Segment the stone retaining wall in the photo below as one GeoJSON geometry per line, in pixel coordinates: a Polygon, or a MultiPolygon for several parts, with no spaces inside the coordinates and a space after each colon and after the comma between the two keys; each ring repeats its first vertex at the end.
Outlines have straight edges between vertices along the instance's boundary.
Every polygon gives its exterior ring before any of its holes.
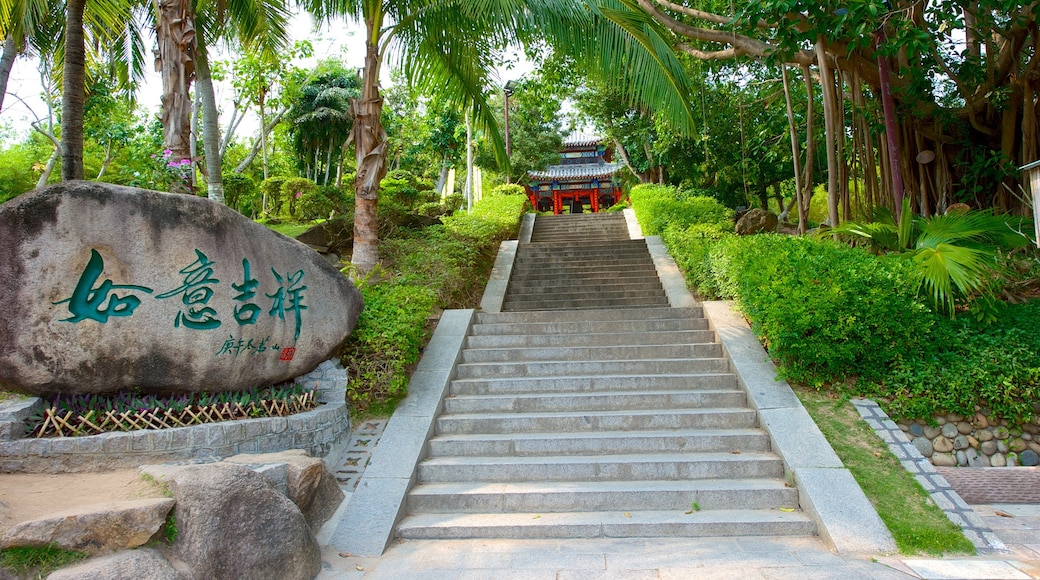
{"type": "Polygon", "coordinates": [[[977,409],[977,413],[971,417],[952,414],[934,418],[938,426],[932,426],[920,421],[898,423],[901,429],[919,452],[936,466],[945,467],[962,466],[977,467],[1035,466],[1040,462],[1040,427],[1035,420],[1012,432],[1006,421],[991,421],[984,409],[977,409]]]}
{"type": "Polygon", "coordinates": [[[0,403],[0,472],[35,472],[50,473],[96,471],[121,468],[135,468],[143,464],[197,459],[210,461],[244,453],[264,453],[303,448],[313,457],[325,457],[339,439],[350,432],[349,411],[345,401],[347,371],[333,359],[322,363],[313,371],[295,380],[306,388],[313,389],[320,404],[315,410],[286,417],[273,417],[212,423],[180,428],[107,433],[93,436],[26,439],[24,419],[42,410],[43,403],[36,398],[0,403]]]}

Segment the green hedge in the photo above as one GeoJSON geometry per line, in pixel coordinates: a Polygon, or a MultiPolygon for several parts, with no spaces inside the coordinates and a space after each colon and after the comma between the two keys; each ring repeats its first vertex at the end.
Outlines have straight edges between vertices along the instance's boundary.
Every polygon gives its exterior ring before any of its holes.
{"type": "Polygon", "coordinates": [[[683,228],[698,224],[708,224],[733,229],[733,211],[727,208],[714,198],[694,195],[687,195],[671,186],[651,185],[643,184],[632,188],[629,197],[644,235],[662,235],[669,226],[683,228]]]}
{"type": "Polygon", "coordinates": [[[777,235],[757,235],[746,237],[731,236],[721,239],[711,250],[708,258],[711,275],[722,297],[734,299],[772,356],[779,360],[782,374],[787,378],[817,386],[855,376],[868,379],[880,379],[903,353],[912,352],[926,343],[936,318],[917,299],[914,270],[903,260],[877,258],[857,249],[834,243],[777,235]]]}

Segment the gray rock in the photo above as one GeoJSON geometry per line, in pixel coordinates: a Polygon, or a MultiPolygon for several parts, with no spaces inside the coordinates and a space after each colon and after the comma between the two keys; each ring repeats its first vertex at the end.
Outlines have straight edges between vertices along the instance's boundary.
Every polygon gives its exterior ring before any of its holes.
{"type": "Polygon", "coordinates": [[[954,413],[949,413],[946,415],[946,419],[948,422],[955,423],[962,421],[964,417],[961,415],[954,413]]]}
{"type": "Polygon", "coordinates": [[[0,541],[0,549],[20,546],[44,546],[56,544],[66,549],[96,554],[141,546],[148,542],[161,528],[174,504],[174,500],[166,498],[156,498],[124,501],[116,503],[89,505],[49,515],[39,519],[20,523],[7,530],[0,541]]]}
{"type": "Polygon", "coordinates": [[[1018,438],[1014,438],[1009,441],[1009,449],[1014,452],[1018,453],[1023,451],[1028,448],[1026,442],[1018,438]]]}
{"type": "Polygon", "coordinates": [[[359,292],[343,274],[305,245],[276,233],[224,206],[199,197],[161,193],[95,182],[71,181],[26,193],[0,206],[0,283],[7,301],[0,313],[0,386],[29,394],[104,393],[135,386],[146,392],[224,391],[269,385],[305,374],[327,359],[352,330],[362,306],[359,292]]]}
{"type": "Polygon", "coordinates": [[[980,451],[985,455],[992,455],[997,452],[997,442],[990,440],[989,441],[980,442],[980,451]]]}
{"type": "Polygon", "coordinates": [[[1035,451],[1031,450],[1025,450],[1018,455],[1018,459],[1021,465],[1026,466],[1037,466],[1040,461],[1040,456],[1035,451]]]}
{"type": "Polygon", "coordinates": [[[1010,437],[1010,433],[1006,426],[1000,425],[993,430],[994,436],[997,439],[1002,440],[1006,439],[1010,437]]]}
{"type": "Polygon", "coordinates": [[[927,425],[923,427],[923,433],[929,440],[933,440],[941,434],[941,429],[938,427],[927,426],[927,425]]]}
{"type": "Polygon", "coordinates": [[[915,422],[909,425],[908,432],[915,437],[920,437],[924,435],[924,430],[921,424],[915,422]]]}
{"type": "Polygon", "coordinates": [[[75,565],[57,570],[48,576],[48,580],[137,580],[141,579],[156,580],[191,580],[190,574],[180,572],[157,551],[150,548],[139,548],[141,549],[122,551],[106,556],[87,560],[75,565]]]}
{"type": "MultiPolygon", "coordinates": [[[[1009,463],[1008,458],[1004,454],[998,453],[993,455],[990,459],[989,463],[991,467],[1006,467],[1009,463]]],[[[1012,463],[1013,466],[1013,460],[1012,463]]]]}
{"type": "Polygon", "coordinates": [[[345,497],[334,476],[321,459],[308,456],[304,450],[289,450],[284,452],[264,454],[244,454],[230,457],[225,460],[230,463],[249,464],[258,462],[268,464],[280,464],[285,466],[286,480],[284,484],[285,494],[303,513],[312,531],[316,531],[335,511],[345,497]]]}
{"type": "Polygon", "coordinates": [[[932,463],[936,466],[947,467],[952,467],[957,466],[957,459],[952,453],[934,453],[931,458],[932,463]]]}
{"type": "Polygon", "coordinates": [[[738,235],[748,235],[775,231],[779,222],[776,214],[766,210],[756,208],[748,211],[736,223],[735,230],[738,235]]]}
{"type": "Polygon", "coordinates": [[[1010,450],[1008,442],[1006,439],[997,439],[997,449],[999,453],[1008,453],[1010,450]]]}
{"type": "Polygon", "coordinates": [[[934,451],[931,441],[923,437],[917,437],[913,440],[913,444],[921,454],[924,457],[931,457],[934,451]]]}
{"type": "Polygon", "coordinates": [[[968,465],[967,456],[963,450],[959,450],[955,454],[957,465],[963,467],[968,465]]]}
{"type": "Polygon", "coordinates": [[[955,423],[951,423],[947,422],[941,428],[942,436],[952,439],[957,436],[959,432],[955,423]]]}
{"type": "Polygon", "coordinates": [[[977,431],[976,435],[979,441],[984,442],[990,441],[994,439],[993,431],[987,428],[988,429],[981,429],[977,431]]]}
{"type": "Polygon", "coordinates": [[[957,423],[957,429],[960,434],[966,435],[971,434],[975,427],[969,422],[965,421],[960,421],[962,422],[957,423]]]}
{"type": "Polygon", "coordinates": [[[969,448],[970,445],[967,437],[963,435],[957,435],[954,439],[953,445],[955,450],[963,450],[969,448]]]}
{"type": "Polygon", "coordinates": [[[990,459],[974,449],[969,449],[964,452],[967,458],[967,465],[970,467],[986,467],[990,466],[990,459]]]}
{"type": "Polygon", "coordinates": [[[196,578],[219,579],[225,578],[266,580],[270,578],[310,580],[320,571],[320,554],[318,545],[304,517],[290,500],[276,491],[259,475],[242,466],[226,464],[192,465],[172,472],[167,482],[177,502],[174,513],[179,533],[172,547],[173,555],[188,565],[196,578]]]}
{"type": "Polygon", "coordinates": [[[947,453],[953,450],[953,442],[949,439],[945,437],[940,436],[935,438],[932,442],[933,447],[936,452],[941,453],[947,453]]]}

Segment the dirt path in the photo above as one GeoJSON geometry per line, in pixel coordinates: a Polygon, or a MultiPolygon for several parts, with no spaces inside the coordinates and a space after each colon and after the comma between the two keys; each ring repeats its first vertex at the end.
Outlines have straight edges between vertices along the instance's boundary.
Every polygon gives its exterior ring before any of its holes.
{"type": "Polygon", "coordinates": [[[141,479],[136,468],[116,471],[96,473],[46,474],[0,473],[0,534],[16,524],[75,507],[149,497],[162,497],[158,487],[141,479]]]}

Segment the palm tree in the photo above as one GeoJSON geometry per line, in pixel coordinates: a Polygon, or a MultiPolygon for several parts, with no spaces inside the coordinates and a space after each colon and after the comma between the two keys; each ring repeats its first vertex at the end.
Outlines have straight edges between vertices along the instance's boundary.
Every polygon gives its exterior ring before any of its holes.
{"type": "Polygon", "coordinates": [[[209,0],[195,0],[194,10],[196,17],[197,34],[196,67],[196,84],[203,110],[203,140],[208,196],[213,202],[224,203],[220,134],[217,108],[209,59],[209,48],[219,42],[228,43],[235,39],[244,50],[261,52],[272,55],[284,50],[289,44],[288,13],[283,0],[228,2],[209,0]]]}
{"type": "Polygon", "coordinates": [[[84,174],[83,161],[83,127],[85,96],[85,57],[83,17],[86,0],[69,0],[67,4],[67,14],[65,31],[65,53],[63,75],[61,134],[62,146],[62,180],[83,179],[84,174]]]}
{"type": "Polygon", "coordinates": [[[584,64],[589,72],[617,80],[621,92],[636,102],[661,109],[680,127],[690,128],[692,115],[685,100],[686,78],[661,32],[645,14],[615,0],[490,0],[482,3],[463,0],[350,0],[340,3],[310,0],[307,7],[320,21],[341,14],[365,23],[365,59],[361,95],[352,101],[353,137],[357,165],[353,265],[358,274],[368,273],[378,264],[377,216],[379,185],[386,172],[387,136],[380,118],[383,104],[379,84],[380,69],[387,55],[394,55],[409,81],[422,89],[450,97],[490,138],[503,166],[508,166],[503,142],[485,95],[500,48],[518,40],[544,36],[550,44],[584,64]]]}

